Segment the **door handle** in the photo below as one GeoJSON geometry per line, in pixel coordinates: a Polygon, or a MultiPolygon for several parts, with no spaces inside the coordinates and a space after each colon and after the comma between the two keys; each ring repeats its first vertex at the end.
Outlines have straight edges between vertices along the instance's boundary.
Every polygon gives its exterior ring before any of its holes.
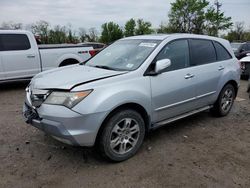
{"type": "Polygon", "coordinates": [[[183,78],[188,79],[195,77],[194,76],[194,75],[189,73],[183,78]]]}
{"type": "Polygon", "coordinates": [[[35,55],[34,54],[31,54],[27,55],[27,58],[35,58],[35,55]]]}
{"type": "Polygon", "coordinates": [[[218,70],[220,71],[225,69],[224,68],[223,66],[219,66],[218,70]]]}

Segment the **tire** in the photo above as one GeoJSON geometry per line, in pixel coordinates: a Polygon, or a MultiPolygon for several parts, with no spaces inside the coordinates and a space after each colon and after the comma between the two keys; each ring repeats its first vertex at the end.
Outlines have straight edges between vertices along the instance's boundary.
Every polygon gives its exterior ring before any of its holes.
{"type": "Polygon", "coordinates": [[[227,115],[230,111],[233,105],[235,97],[235,91],[234,87],[230,84],[226,84],[221,91],[217,100],[214,105],[214,106],[211,110],[212,114],[218,117],[222,117],[227,115]]]}
{"type": "Polygon", "coordinates": [[[102,156],[112,161],[117,162],[123,161],[128,159],[136,154],[143,142],[145,134],[145,124],[143,119],[139,113],[133,110],[125,109],[126,110],[119,111],[109,118],[107,122],[104,124],[104,128],[100,136],[99,143],[99,150],[102,156]]]}

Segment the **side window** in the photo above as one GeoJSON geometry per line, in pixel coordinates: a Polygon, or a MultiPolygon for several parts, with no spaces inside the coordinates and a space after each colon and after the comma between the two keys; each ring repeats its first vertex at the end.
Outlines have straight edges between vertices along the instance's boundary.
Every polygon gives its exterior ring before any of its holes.
{"type": "Polygon", "coordinates": [[[24,34],[0,34],[0,38],[2,49],[0,49],[2,51],[20,50],[26,50],[31,48],[30,43],[28,37],[24,34]]]}
{"type": "Polygon", "coordinates": [[[186,40],[176,40],[166,45],[157,56],[156,59],[157,60],[166,59],[170,59],[171,61],[171,66],[166,69],[165,71],[169,71],[174,70],[181,69],[189,66],[189,52],[188,41],[186,40]]]}
{"type": "Polygon", "coordinates": [[[240,49],[241,52],[243,52],[247,50],[247,45],[245,44],[243,44],[240,49]]]}
{"type": "Polygon", "coordinates": [[[213,45],[212,41],[208,40],[196,39],[192,39],[190,40],[191,56],[191,65],[201,65],[214,62],[216,61],[216,54],[215,49],[213,45]]]}
{"type": "Polygon", "coordinates": [[[219,61],[228,60],[226,59],[231,59],[232,57],[229,53],[220,43],[216,42],[214,42],[214,45],[216,49],[217,56],[217,60],[219,61]]]}
{"type": "Polygon", "coordinates": [[[245,50],[250,51],[250,43],[247,43],[247,49],[245,50]]]}

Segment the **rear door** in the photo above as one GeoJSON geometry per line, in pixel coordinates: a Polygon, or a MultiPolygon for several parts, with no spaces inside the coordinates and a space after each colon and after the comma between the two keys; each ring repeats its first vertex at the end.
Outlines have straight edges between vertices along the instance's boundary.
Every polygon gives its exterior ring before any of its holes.
{"type": "Polygon", "coordinates": [[[26,34],[0,34],[2,48],[0,52],[0,53],[2,60],[2,65],[4,70],[5,78],[6,79],[11,79],[22,78],[31,77],[36,74],[40,71],[40,62],[39,58],[38,51],[34,46],[32,47],[28,37],[26,34]]]}
{"type": "Polygon", "coordinates": [[[179,39],[181,40],[176,40],[169,43],[163,48],[154,61],[154,64],[157,60],[166,59],[171,59],[171,67],[166,68],[164,72],[160,74],[155,76],[151,76],[152,104],[153,111],[153,115],[152,120],[155,122],[159,122],[163,120],[168,119],[177,115],[187,112],[196,108],[195,104],[195,83],[193,79],[193,67],[189,67],[189,54],[188,39],[179,39]]]}
{"type": "Polygon", "coordinates": [[[221,61],[217,61],[216,52],[213,42],[214,41],[202,39],[191,39],[189,40],[190,48],[191,66],[193,66],[193,73],[195,74],[196,90],[196,102],[198,107],[203,107],[212,104],[216,98],[216,92],[219,85],[220,78],[222,75],[225,67],[223,65],[221,61]]]}

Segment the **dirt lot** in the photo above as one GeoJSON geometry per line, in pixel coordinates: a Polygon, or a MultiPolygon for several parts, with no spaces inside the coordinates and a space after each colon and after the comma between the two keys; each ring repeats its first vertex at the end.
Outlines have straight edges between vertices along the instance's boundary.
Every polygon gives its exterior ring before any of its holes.
{"type": "Polygon", "coordinates": [[[221,118],[213,118],[207,111],[194,116],[177,122],[152,132],[147,136],[143,145],[138,154],[130,160],[120,163],[110,163],[101,159],[95,151],[91,149],[74,147],[68,146],[56,141],[42,132],[24,123],[21,113],[24,96],[24,89],[27,83],[5,84],[0,86],[0,187],[113,187],[224,187],[228,188],[233,187],[250,187],[250,102],[245,91],[247,82],[242,80],[242,86],[238,96],[246,101],[237,100],[231,112],[227,117],[221,118]]]}

